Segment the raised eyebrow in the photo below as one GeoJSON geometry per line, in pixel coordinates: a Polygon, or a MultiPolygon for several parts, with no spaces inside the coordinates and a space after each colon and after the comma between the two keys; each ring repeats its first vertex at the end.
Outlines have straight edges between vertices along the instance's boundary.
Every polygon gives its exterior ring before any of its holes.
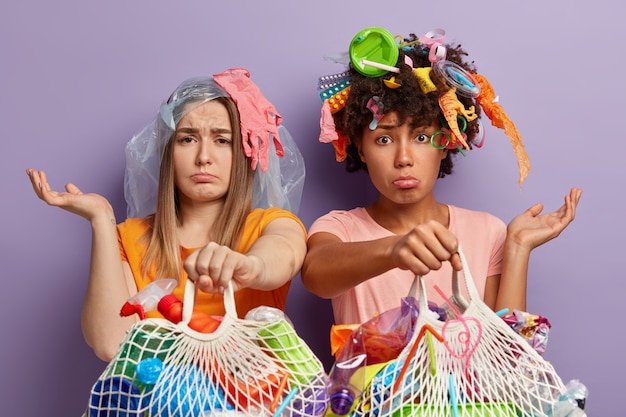
{"type": "Polygon", "coordinates": [[[394,129],[398,127],[399,126],[394,125],[384,124],[380,124],[375,127],[377,128],[373,130],[376,131],[380,131],[380,130],[388,132],[389,131],[394,129]]]}
{"type": "Polygon", "coordinates": [[[397,125],[393,124],[378,124],[377,127],[377,129],[385,130],[389,130],[393,129],[397,127],[397,125]]]}
{"type": "Polygon", "coordinates": [[[199,129],[188,127],[181,127],[176,129],[176,133],[181,133],[188,134],[195,133],[199,132],[199,129]]]}
{"type": "Polygon", "coordinates": [[[227,134],[232,134],[232,130],[231,129],[223,128],[215,128],[210,131],[214,133],[227,134]]]}

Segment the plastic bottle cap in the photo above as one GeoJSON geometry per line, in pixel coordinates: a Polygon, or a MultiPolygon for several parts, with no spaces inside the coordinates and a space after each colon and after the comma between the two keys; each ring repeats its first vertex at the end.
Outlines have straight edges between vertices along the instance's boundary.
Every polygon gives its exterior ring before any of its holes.
{"type": "Polygon", "coordinates": [[[168,320],[175,324],[179,323],[182,319],[182,302],[173,294],[167,294],[160,299],[157,306],[157,310],[168,320]]]}
{"type": "Polygon", "coordinates": [[[344,388],[337,392],[333,393],[330,397],[330,404],[332,412],[340,416],[348,414],[354,402],[352,392],[344,388]]]}
{"type": "Polygon", "coordinates": [[[146,358],[137,363],[135,367],[137,377],[142,383],[151,385],[155,384],[159,377],[162,371],[164,366],[162,361],[158,358],[146,358]]]}
{"type": "Polygon", "coordinates": [[[158,310],[160,311],[163,309],[168,310],[172,305],[177,304],[182,302],[174,295],[172,294],[167,294],[161,298],[158,304],[158,310]]]}
{"type": "Polygon", "coordinates": [[[391,67],[395,66],[399,55],[398,46],[392,34],[384,29],[376,27],[371,27],[358,32],[350,43],[349,52],[350,59],[353,66],[358,72],[366,76],[373,77],[381,76],[387,73],[386,70],[363,64],[362,60],[366,60],[371,61],[391,67]]]}

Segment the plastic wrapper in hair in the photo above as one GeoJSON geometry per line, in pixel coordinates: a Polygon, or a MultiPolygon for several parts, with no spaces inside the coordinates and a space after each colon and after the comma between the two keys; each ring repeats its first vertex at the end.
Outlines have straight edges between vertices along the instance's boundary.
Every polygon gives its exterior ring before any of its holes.
{"type": "Polygon", "coordinates": [[[279,158],[276,154],[274,143],[270,140],[271,148],[268,153],[269,157],[268,170],[264,172],[258,168],[255,172],[254,189],[252,206],[261,208],[278,207],[298,214],[305,177],[305,167],[304,160],[296,144],[286,128],[281,124],[277,129],[284,151],[284,156],[279,158]]]}

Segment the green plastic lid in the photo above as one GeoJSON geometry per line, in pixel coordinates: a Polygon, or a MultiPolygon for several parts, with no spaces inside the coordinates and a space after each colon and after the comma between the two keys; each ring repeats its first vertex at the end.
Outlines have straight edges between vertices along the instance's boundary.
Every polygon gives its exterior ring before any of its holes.
{"type": "Polygon", "coordinates": [[[350,44],[349,53],[352,65],[358,72],[366,76],[373,77],[381,76],[387,73],[388,71],[368,65],[361,64],[363,59],[389,66],[395,66],[399,55],[398,46],[393,35],[385,29],[374,27],[370,27],[362,30],[355,35],[350,44]]]}

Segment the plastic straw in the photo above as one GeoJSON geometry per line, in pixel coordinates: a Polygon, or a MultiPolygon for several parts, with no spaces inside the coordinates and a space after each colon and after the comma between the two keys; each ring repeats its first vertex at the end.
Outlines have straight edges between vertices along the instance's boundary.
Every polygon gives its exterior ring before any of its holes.
{"type": "Polygon", "coordinates": [[[273,417],[278,417],[281,415],[288,405],[293,399],[297,393],[299,388],[295,387],[297,388],[293,388],[285,398],[281,404],[273,415],[273,417]]]}
{"type": "Polygon", "coordinates": [[[362,59],[361,62],[362,65],[366,65],[369,66],[383,70],[392,72],[397,73],[401,72],[398,68],[384,64],[364,59],[362,59]]]}

